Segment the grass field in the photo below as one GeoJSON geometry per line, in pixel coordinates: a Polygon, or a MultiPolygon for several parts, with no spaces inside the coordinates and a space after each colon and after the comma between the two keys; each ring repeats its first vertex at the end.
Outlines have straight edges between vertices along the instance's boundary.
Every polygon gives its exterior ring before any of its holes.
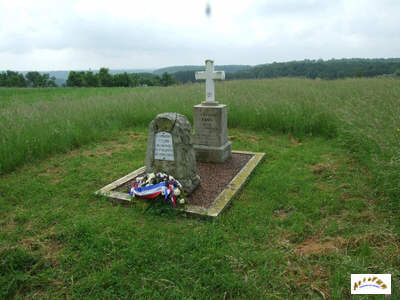
{"type": "MultiPolygon", "coordinates": [[[[331,81],[296,79],[251,80],[222,82],[217,85],[217,96],[220,102],[228,104],[229,112],[229,127],[271,132],[289,133],[299,138],[306,136],[320,136],[328,138],[338,138],[346,148],[352,151],[371,172],[376,191],[389,199],[387,205],[399,207],[400,191],[400,92],[400,80],[393,78],[380,79],[354,79],[331,81]]],[[[0,174],[8,172],[25,163],[37,159],[42,159],[54,153],[65,152],[90,142],[105,139],[123,129],[127,129],[133,126],[147,126],[157,113],[168,111],[176,111],[186,115],[191,121],[193,105],[199,103],[204,98],[204,85],[193,84],[166,88],[117,88],[0,89],[0,128],[1,132],[0,165],[0,174]]]]}
{"type": "Polygon", "coordinates": [[[398,211],[400,195],[400,81],[395,79],[358,79],[331,81],[294,79],[219,82],[216,87],[218,101],[228,104],[230,134],[234,149],[267,152],[266,159],[258,168],[231,207],[217,221],[192,218],[163,207],[147,210],[112,205],[107,199],[94,196],[93,191],[143,165],[148,122],[159,112],[178,111],[191,119],[193,105],[203,100],[204,85],[195,84],[164,88],[106,89],[0,89],[0,162],[2,174],[0,178],[0,297],[138,298],[186,298],[191,299],[266,298],[275,299],[300,298],[350,298],[350,273],[392,273],[392,299],[399,298],[400,242],[399,238],[400,222],[398,211]]]}

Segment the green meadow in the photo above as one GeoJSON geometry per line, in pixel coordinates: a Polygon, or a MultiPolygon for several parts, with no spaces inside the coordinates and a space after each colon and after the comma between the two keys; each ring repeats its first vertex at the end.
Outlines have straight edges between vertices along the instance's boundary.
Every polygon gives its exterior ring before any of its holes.
{"type": "Polygon", "coordinates": [[[148,123],[159,113],[169,111],[183,113],[192,122],[193,106],[204,99],[204,83],[168,87],[108,88],[0,89],[0,298],[57,298],[230,299],[234,298],[277,299],[350,299],[350,273],[392,273],[392,298],[400,297],[400,217],[400,80],[395,78],[328,80],[286,79],[225,81],[216,83],[216,100],[228,105],[229,135],[235,149],[266,153],[266,158],[257,168],[231,206],[217,219],[203,219],[176,212],[168,207],[159,206],[148,209],[135,205],[122,207],[92,193],[99,188],[143,165],[145,155],[148,123]]]}

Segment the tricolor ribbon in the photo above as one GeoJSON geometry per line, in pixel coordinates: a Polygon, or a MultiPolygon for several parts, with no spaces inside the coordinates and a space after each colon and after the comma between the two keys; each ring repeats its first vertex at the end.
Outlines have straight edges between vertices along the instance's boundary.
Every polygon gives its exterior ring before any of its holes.
{"type": "Polygon", "coordinates": [[[142,182],[137,182],[131,187],[129,195],[142,198],[155,198],[160,195],[163,195],[166,201],[168,201],[175,207],[177,203],[177,198],[173,191],[177,187],[182,188],[181,184],[173,178],[169,177],[165,174],[159,173],[161,178],[166,180],[167,179],[171,179],[169,183],[163,181],[157,184],[148,185],[146,186],[142,186],[142,182]]]}
{"type": "Polygon", "coordinates": [[[157,184],[145,186],[143,187],[134,187],[134,185],[131,189],[130,194],[132,196],[134,195],[143,198],[154,198],[158,196],[163,193],[166,193],[167,188],[166,186],[166,182],[162,182],[157,184]]]}

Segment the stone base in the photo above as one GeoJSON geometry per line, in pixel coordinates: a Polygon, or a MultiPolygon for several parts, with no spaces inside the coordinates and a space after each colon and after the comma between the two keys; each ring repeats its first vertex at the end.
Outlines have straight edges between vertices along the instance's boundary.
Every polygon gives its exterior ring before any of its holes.
{"type": "Polygon", "coordinates": [[[232,143],[228,141],[223,146],[217,147],[201,145],[194,145],[194,149],[196,154],[196,160],[202,162],[212,162],[221,163],[223,162],[231,156],[232,148],[232,143]]]}
{"type": "Polygon", "coordinates": [[[232,143],[228,141],[227,116],[227,106],[224,104],[219,104],[215,101],[211,102],[203,102],[202,104],[194,106],[194,141],[193,146],[196,153],[196,160],[203,162],[207,162],[222,163],[231,156],[232,143]]]}

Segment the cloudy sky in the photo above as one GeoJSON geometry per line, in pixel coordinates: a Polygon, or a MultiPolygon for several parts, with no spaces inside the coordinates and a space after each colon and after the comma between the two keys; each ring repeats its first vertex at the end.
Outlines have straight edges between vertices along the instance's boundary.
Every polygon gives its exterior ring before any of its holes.
{"type": "Polygon", "coordinates": [[[400,57],[400,0],[195,0],[67,0],[0,0],[0,70],[58,70],[97,69],[103,66],[114,69],[141,68],[156,68],[174,65],[202,64],[206,58],[214,59],[217,64],[248,64],[252,65],[277,61],[362,57],[366,58],[381,57],[400,57]],[[209,2],[212,14],[206,15],[206,7],[209,2]]]}

